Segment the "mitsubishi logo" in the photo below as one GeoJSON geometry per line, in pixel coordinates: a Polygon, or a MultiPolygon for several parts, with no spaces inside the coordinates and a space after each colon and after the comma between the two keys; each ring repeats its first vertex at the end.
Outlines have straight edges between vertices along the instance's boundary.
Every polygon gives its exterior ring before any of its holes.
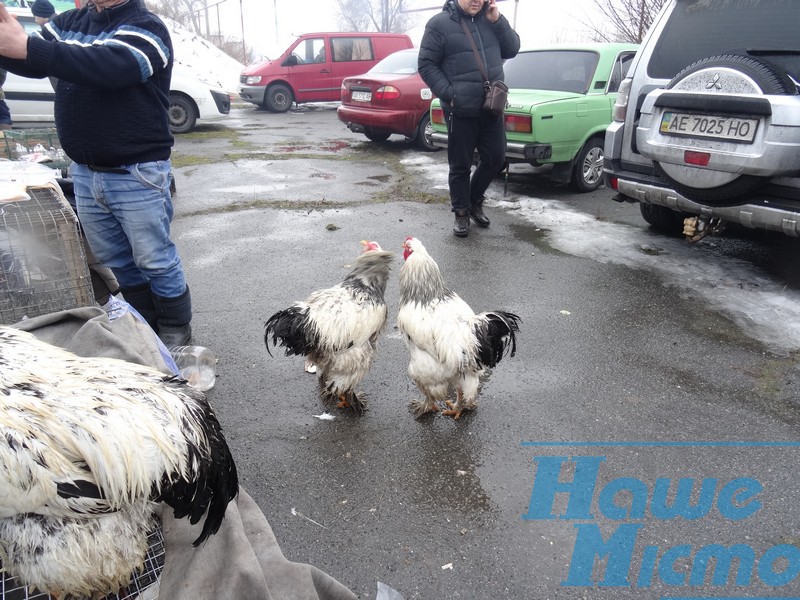
{"type": "Polygon", "coordinates": [[[712,80],[705,85],[706,89],[716,89],[718,90],[722,88],[721,84],[719,82],[720,78],[720,74],[715,74],[712,80]]]}

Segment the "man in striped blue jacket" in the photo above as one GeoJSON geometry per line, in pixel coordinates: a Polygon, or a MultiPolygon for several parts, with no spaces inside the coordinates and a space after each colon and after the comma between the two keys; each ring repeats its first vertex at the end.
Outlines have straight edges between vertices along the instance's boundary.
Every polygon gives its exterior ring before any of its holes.
{"type": "Polygon", "coordinates": [[[57,78],[54,111],[59,139],[65,152],[74,163],[71,169],[78,215],[89,245],[99,261],[112,269],[126,300],[144,316],[168,347],[189,343],[191,336],[191,299],[180,257],[169,233],[173,210],[170,193],[172,136],[168,121],[169,93],[174,54],[169,33],[163,22],[145,7],[144,0],[91,0],[86,6],[55,15],[37,34],[29,37],[19,23],[0,4],[0,67],[23,76],[57,78]]]}

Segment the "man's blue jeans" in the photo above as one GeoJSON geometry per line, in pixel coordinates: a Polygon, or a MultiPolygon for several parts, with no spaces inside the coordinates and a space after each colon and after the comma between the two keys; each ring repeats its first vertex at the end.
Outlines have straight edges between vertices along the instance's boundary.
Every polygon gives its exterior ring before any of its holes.
{"type": "Polygon", "coordinates": [[[71,168],[78,216],[91,250],[100,262],[110,267],[122,288],[132,288],[149,282],[153,293],[165,298],[178,297],[186,291],[186,282],[182,264],[175,245],[170,238],[170,224],[174,213],[169,190],[171,166],[169,160],[119,166],[129,173],[97,172],[82,164],[74,163],[71,168]]]}

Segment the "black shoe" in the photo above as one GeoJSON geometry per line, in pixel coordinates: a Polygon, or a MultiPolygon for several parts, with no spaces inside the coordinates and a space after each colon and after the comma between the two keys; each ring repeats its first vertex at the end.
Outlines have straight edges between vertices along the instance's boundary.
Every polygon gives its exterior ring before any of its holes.
{"type": "Polygon", "coordinates": [[[490,220],[484,213],[482,205],[478,204],[472,204],[470,210],[470,215],[479,227],[485,228],[490,226],[490,220]]]}
{"type": "Polygon", "coordinates": [[[453,230],[454,235],[458,237],[467,237],[469,233],[470,222],[469,217],[469,212],[465,209],[455,211],[455,220],[453,230]]]}
{"type": "Polygon", "coordinates": [[[169,349],[179,346],[190,345],[192,338],[192,332],[190,323],[180,326],[173,326],[159,325],[158,336],[164,345],[169,349]]]}

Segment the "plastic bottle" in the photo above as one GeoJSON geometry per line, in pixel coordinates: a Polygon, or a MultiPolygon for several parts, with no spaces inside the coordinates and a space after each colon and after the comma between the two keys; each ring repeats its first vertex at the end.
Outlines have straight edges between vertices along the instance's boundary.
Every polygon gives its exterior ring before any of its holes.
{"type": "Polygon", "coordinates": [[[205,347],[199,346],[177,346],[169,349],[182,377],[187,380],[188,384],[200,391],[207,391],[215,385],[217,359],[212,351],[205,347]]]}

